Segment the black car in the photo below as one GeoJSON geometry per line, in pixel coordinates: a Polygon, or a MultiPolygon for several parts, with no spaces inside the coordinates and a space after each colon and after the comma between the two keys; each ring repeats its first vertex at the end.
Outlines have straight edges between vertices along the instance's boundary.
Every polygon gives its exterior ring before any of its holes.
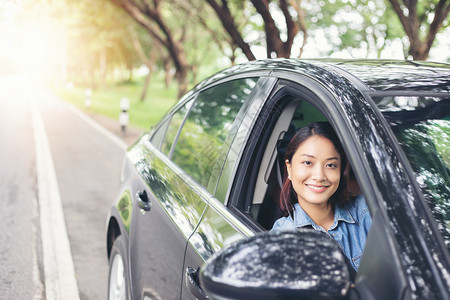
{"type": "MultiPolygon", "coordinates": [[[[224,299],[245,299],[245,295],[264,295],[281,299],[351,298],[356,299],[450,299],[450,65],[441,63],[379,60],[315,60],[275,59],[250,62],[234,66],[205,80],[184,96],[149,133],[142,136],[126,153],[121,178],[121,193],[111,209],[107,222],[107,252],[110,264],[109,299],[206,299],[207,295],[224,299]],[[372,221],[357,277],[351,283],[338,261],[332,280],[314,265],[305,273],[314,275],[308,288],[295,290],[295,277],[286,276],[273,288],[270,275],[265,282],[246,286],[246,280],[230,280],[221,286],[219,277],[208,271],[222,254],[221,250],[243,247],[248,255],[261,237],[269,245],[278,236],[278,245],[289,244],[289,238],[267,232],[281,215],[278,203],[284,163],[283,155],[286,144],[297,129],[315,121],[329,121],[335,130],[344,147],[360,189],[369,207],[372,221]],[[336,295],[320,293],[314,286],[314,281],[335,288],[346,286],[336,295]],[[198,272],[209,258],[208,266],[198,272]]],[[[314,246],[317,240],[317,251],[324,260],[333,256],[332,247],[313,235],[304,234],[314,246]]],[[[281,264],[267,265],[270,274],[286,272],[281,264]]],[[[300,231],[291,240],[302,239],[300,231]]]]}

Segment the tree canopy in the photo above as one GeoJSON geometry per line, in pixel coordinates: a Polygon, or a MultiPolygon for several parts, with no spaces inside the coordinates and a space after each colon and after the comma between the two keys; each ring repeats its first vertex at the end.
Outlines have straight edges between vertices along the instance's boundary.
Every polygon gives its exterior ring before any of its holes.
{"type": "Polygon", "coordinates": [[[438,33],[448,29],[449,23],[450,0],[234,0],[81,0],[76,2],[66,1],[52,10],[63,17],[63,26],[67,34],[66,47],[69,57],[68,68],[71,73],[84,78],[102,82],[116,74],[118,69],[125,70],[129,80],[137,67],[145,65],[150,72],[147,82],[154,71],[161,70],[167,74],[167,83],[173,74],[178,82],[180,96],[186,91],[188,84],[197,81],[197,77],[202,68],[208,68],[209,74],[219,68],[242,61],[266,57],[301,57],[311,44],[320,45],[316,56],[328,56],[337,53],[345,53],[355,57],[382,57],[384,49],[401,46],[405,59],[426,60],[432,47],[436,45],[438,33]]]}
{"type": "Polygon", "coordinates": [[[415,60],[425,60],[429,57],[429,52],[441,27],[448,27],[448,17],[450,10],[450,0],[444,0],[389,0],[393,9],[398,16],[405,32],[409,40],[410,45],[409,49],[409,53],[415,60]]]}

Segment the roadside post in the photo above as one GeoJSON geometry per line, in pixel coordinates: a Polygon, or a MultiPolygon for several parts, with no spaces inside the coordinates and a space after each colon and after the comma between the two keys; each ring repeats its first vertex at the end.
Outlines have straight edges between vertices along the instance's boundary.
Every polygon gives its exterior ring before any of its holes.
{"type": "Polygon", "coordinates": [[[121,111],[119,115],[119,123],[121,127],[122,133],[123,134],[125,134],[126,128],[126,127],[128,124],[129,120],[129,116],[128,112],[130,104],[130,102],[128,98],[127,97],[123,97],[120,101],[120,109],[121,111]]]}
{"type": "Polygon", "coordinates": [[[86,88],[88,89],[85,89],[85,104],[86,108],[90,109],[92,102],[92,90],[90,88],[86,88]]]}

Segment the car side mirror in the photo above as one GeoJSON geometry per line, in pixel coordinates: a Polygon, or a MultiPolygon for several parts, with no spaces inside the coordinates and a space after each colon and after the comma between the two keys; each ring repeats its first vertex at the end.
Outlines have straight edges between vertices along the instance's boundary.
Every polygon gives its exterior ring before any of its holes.
{"type": "Polygon", "coordinates": [[[230,246],[216,253],[204,263],[200,271],[200,279],[201,285],[210,298],[217,300],[234,299],[344,299],[348,298],[351,282],[349,273],[344,256],[338,245],[326,234],[313,230],[302,229],[297,231],[266,232],[237,242],[230,246]]]}

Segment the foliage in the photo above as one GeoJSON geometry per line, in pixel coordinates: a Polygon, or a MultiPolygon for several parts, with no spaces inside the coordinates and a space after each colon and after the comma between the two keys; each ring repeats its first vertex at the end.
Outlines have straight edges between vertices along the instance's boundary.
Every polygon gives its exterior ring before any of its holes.
{"type": "MultiPolygon", "coordinates": [[[[196,70],[197,65],[192,63],[192,54],[190,57],[189,61],[187,47],[192,46],[197,47],[204,36],[201,31],[195,30],[198,25],[198,22],[186,22],[196,13],[192,6],[181,0],[144,0],[140,1],[126,0],[110,0],[115,4],[122,9],[134,20],[147,31],[150,36],[165,49],[175,70],[175,76],[178,82],[179,97],[187,90],[188,80],[188,73],[196,70]]],[[[207,46],[209,51],[206,53],[212,53],[211,48],[207,46]]]]}
{"type": "MultiPolygon", "coordinates": [[[[244,59],[301,56],[306,42],[306,48],[312,42],[325,46],[318,49],[317,56],[327,56],[337,53],[347,53],[354,57],[382,57],[384,49],[396,43],[403,46],[404,58],[424,58],[413,53],[420,48],[423,55],[428,55],[427,45],[433,45],[433,30],[439,32],[448,27],[449,0],[423,0],[399,2],[395,0],[270,0],[261,1],[251,0],[138,0],[86,0],[51,2],[40,0],[39,3],[47,3],[52,15],[59,17],[61,30],[66,32],[65,45],[69,80],[93,88],[117,81],[132,81],[138,67],[145,65],[149,71],[149,76],[143,86],[148,86],[152,74],[164,70],[168,86],[175,72],[180,85],[179,94],[204,77],[220,69],[244,59]],[[399,3],[402,12],[411,11],[410,21],[417,21],[417,34],[408,34],[393,3],[399,3]],[[434,22],[437,15],[444,17],[440,22],[434,22]],[[412,42],[416,35],[420,43],[412,42]]],[[[145,90],[140,98],[145,99],[145,90]]]]}
{"type": "Polygon", "coordinates": [[[205,0],[215,12],[218,18],[229,35],[234,46],[240,48],[248,60],[253,60],[257,58],[251,46],[258,45],[265,47],[266,57],[290,57],[293,45],[299,31],[303,32],[303,42],[301,48],[302,50],[306,41],[307,35],[307,29],[305,25],[304,18],[305,14],[299,4],[300,0],[289,0],[269,1],[251,0],[249,1],[205,0]],[[243,28],[241,24],[242,15],[247,23],[243,28]],[[241,10],[236,11],[232,9],[237,5],[241,10]]]}
{"type": "Polygon", "coordinates": [[[429,53],[438,32],[449,25],[448,16],[450,12],[450,1],[446,0],[417,0],[409,1],[389,0],[393,9],[397,15],[409,40],[409,49],[408,53],[416,60],[427,60],[429,53]]]}
{"type": "Polygon", "coordinates": [[[326,2],[322,0],[302,1],[302,5],[308,13],[306,20],[312,38],[321,39],[323,35],[332,46],[326,55],[344,50],[356,57],[361,57],[362,53],[367,57],[374,53],[379,58],[386,47],[392,45],[394,41],[399,41],[403,46],[404,57],[422,60],[428,58],[428,52],[426,44],[428,41],[430,48],[434,41],[436,33],[448,27],[448,21],[444,16],[448,16],[449,4],[443,5],[448,0],[418,1],[402,1],[407,4],[401,4],[396,0],[334,0],[326,2]],[[408,15],[409,10],[411,15],[406,20],[404,16],[399,18],[399,13],[408,15]],[[399,7],[398,12],[391,3],[397,3],[399,7]],[[440,8],[438,2],[442,4],[440,8]]]}
{"type": "Polygon", "coordinates": [[[140,60],[129,42],[129,35],[127,31],[127,26],[134,23],[121,11],[112,6],[108,1],[95,1],[81,0],[74,2],[68,2],[64,9],[65,9],[63,21],[67,32],[67,44],[68,68],[72,80],[78,82],[82,82],[87,86],[94,88],[98,83],[105,84],[108,77],[114,80],[123,80],[123,77],[118,78],[114,76],[117,73],[124,74],[123,70],[128,70],[126,79],[131,81],[132,70],[141,64],[140,60]]]}
{"type": "Polygon", "coordinates": [[[376,53],[376,57],[380,57],[382,52],[385,47],[391,44],[392,40],[403,37],[403,34],[400,23],[396,18],[392,10],[386,9],[388,8],[383,0],[359,0],[357,1],[331,1],[326,3],[323,1],[311,1],[304,5],[309,13],[307,17],[307,24],[313,38],[320,38],[320,34],[323,32],[326,39],[332,46],[326,55],[330,55],[335,52],[344,50],[356,57],[361,57],[361,49],[367,58],[371,53],[376,53]],[[352,54],[357,50],[358,54],[352,54]]]}

